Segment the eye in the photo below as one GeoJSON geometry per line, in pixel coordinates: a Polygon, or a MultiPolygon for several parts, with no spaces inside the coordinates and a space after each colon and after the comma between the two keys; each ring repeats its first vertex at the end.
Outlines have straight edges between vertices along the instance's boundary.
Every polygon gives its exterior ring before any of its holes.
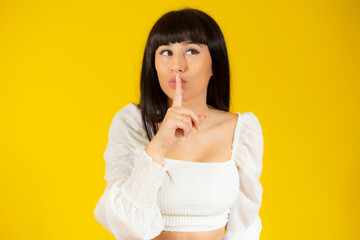
{"type": "Polygon", "coordinates": [[[173,53],[169,50],[162,50],[162,52],[161,50],[159,54],[162,55],[167,56],[171,56],[172,54],[173,53]]]}
{"type": "Polygon", "coordinates": [[[186,51],[186,54],[190,55],[189,54],[193,55],[196,54],[200,54],[198,53],[200,52],[195,49],[190,49],[186,51]]]}

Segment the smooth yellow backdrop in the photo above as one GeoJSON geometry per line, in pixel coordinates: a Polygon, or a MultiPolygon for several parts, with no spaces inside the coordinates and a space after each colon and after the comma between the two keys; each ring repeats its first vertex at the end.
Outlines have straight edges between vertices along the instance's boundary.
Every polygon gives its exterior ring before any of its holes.
{"type": "Polygon", "coordinates": [[[359,224],[360,206],[359,175],[360,91],[360,5],[358,1],[313,1],[308,0],[282,1],[193,1],[0,1],[0,177],[1,191],[0,206],[0,239],[68,239],[114,239],[111,234],[96,221],[93,214],[96,205],[106,186],[103,154],[106,147],[111,119],[115,113],[130,102],[139,102],[139,76],[145,42],[151,27],[160,16],[170,10],[186,7],[199,8],[213,17],[223,30],[229,53],[231,68],[231,112],[253,112],[260,120],[264,136],[263,172],[261,179],[264,190],[260,214],[263,224],[261,239],[267,240],[312,239],[360,239],[359,224]]]}

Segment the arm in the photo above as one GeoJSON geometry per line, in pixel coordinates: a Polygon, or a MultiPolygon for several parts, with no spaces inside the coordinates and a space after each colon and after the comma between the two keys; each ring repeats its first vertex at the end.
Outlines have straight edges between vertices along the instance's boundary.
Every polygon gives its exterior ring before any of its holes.
{"type": "Polygon", "coordinates": [[[224,240],[257,240],[259,239],[262,226],[259,214],[263,191],[261,183],[259,181],[262,169],[263,143],[263,138],[261,126],[256,116],[252,112],[243,113],[241,121],[241,127],[237,137],[235,161],[237,165],[239,174],[239,189],[236,201],[229,213],[229,219],[226,228],[226,235],[224,236],[224,240]]]}
{"type": "Polygon", "coordinates": [[[163,228],[163,222],[160,210],[157,204],[157,194],[164,178],[166,169],[159,164],[153,161],[144,148],[145,139],[140,130],[142,125],[134,119],[135,112],[127,106],[116,114],[111,123],[109,134],[109,140],[104,155],[106,166],[105,178],[108,182],[106,188],[97,205],[94,213],[96,220],[102,224],[107,230],[111,232],[116,239],[151,239],[160,234],[163,228]]]}

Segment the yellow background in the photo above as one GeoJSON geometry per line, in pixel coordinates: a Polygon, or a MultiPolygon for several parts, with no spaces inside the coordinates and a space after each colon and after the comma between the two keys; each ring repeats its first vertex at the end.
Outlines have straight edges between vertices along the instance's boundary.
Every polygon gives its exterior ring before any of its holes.
{"type": "Polygon", "coordinates": [[[263,201],[260,213],[263,224],[261,239],[360,239],[359,225],[360,206],[359,175],[360,91],[360,5],[358,1],[300,1],[192,1],[4,1],[0,2],[0,180],[1,187],[0,210],[0,239],[115,239],[94,218],[93,212],[106,184],[103,178],[105,167],[103,156],[111,120],[115,113],[130,102],[138,102],[140,69],[145,42],[151,27],[160,16],[170,10],[186,7],[198,8],[208,13],[218,22],[224,33],[230,57],[232,89],[231,112],[252,112],[259,118],[264,134],[263,173],[261,179],[264,188],[263,201]]]}

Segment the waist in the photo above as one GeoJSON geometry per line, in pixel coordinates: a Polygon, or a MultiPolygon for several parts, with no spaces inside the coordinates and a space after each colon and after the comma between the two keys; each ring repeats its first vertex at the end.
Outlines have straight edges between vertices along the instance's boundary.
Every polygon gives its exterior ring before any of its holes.
{"type": "Polygon", "coordinates": [[[200,232],[179,232],[163,231],[155,238],[152,240],[222,240],[224,235],[225,230],[225,227],[224,227],[210,231],[200,232]]]}

